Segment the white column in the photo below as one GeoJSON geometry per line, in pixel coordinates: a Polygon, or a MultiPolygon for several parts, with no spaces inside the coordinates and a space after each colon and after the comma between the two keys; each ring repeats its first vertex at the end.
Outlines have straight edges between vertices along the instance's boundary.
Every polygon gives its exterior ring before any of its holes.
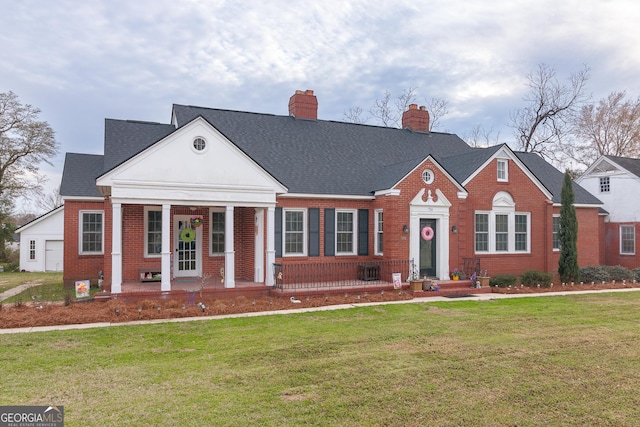
{"type": "Polygon", "coordinates": [[[255,211],[254,255],[254,282],[264,282],[265,278],[265,270],[264,265],[265,261],[264,240],[264,216],[265,208],[256,208],[255,211]]]}
{"type": "Polygon", "coordinates": [[[225,271],[224,284],[225,288],[235,288],[235,263],[234,240],[234,206],[227,206],[225,214],[225,271]]]}
{"type": "Polygon", "coordinates": [[[161,291],[171,291],[171,244],[170,246],[171,238],[170,228],[171,218],[171,204],[163,204],[162,209],[162,232],[161,265],[161,291]]]}
{"type": "Polygon", "coordinates": [[[266,256],[265,279],[266,286],[274,286],[274,277],[273,266],[275,262],[275,206],[270,206],[267,210],[267,220],[266,229],[267,243],[266,256]]]}
{"type": "Polygon", "coordinates": [[[112,203],[112,261],[111,284],[111,292],[116,294],[122,292],[122,207],[120,203],[112,203]]]}

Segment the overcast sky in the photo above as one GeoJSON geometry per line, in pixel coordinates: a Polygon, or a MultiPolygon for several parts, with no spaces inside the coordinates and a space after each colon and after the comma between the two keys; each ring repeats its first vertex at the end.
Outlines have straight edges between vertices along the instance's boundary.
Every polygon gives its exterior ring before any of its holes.
{"type": "Polygon", "coordinates": [[[587,88],[596,101],[612,91],[625,90],[632,99],[640,95],[640,2],[633,0],[476,1],[468,0],[353,1],[343,0],[302,1],[112,0],[0,0],[0,92],[14,91],[22,102],[41,108],[41,117],[53,127],[62,150],[51,166],[42,167],[50,178],[49,190],[59,185],[65,152],[103,153],[104,118],[144,120],[169,123],[172,103],[286,115],[289,97],[298,89],[313,89],[319,100],[319,119],[344,120],[344,112],[352,106],[367,109],[388,90],[395,97],[410,87],[417,88],[417,102],[422,105],[434,96],[448,101],[450,113],[443,119],[443,130],[465,136],[476,124],[500,133],[501,142],[513,140],[508,124],[510,110],[523,106],[527,74],[544,62],[554,67],[562,80],[586,64],[593,70],[587,88]]]}

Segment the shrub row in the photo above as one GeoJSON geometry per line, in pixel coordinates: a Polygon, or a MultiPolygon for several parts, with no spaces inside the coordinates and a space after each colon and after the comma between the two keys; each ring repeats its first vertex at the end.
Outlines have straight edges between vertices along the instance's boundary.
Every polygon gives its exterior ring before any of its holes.
{"type": "Polygon", "coordinates": [[[619,266],[591,266],[580,268],[580,280],[585,283],[596,282],[600,282],[623,281],[621,280],[631,281],[635,280],[640,282],[640,268],[636,268],[632,270],[626,268],[618,265],[619,266]]]}
{"type": "MultiPolygon", "coordinates": [[[[635,280],[640,283],[640,267],[631,270],[618,265],[619,266],[591,266],[580,268],[580,281],[585,283],[596,282],[608,282],[625,280],[629,282],[635,280]]],[[[490,286],[495,287],[504,287],[515,286],[519,282],[525,286],[535,287],[539,285],[542,287],[549,287],[553,279],[553,275],[536,270],[527,270],[520,277],[510,274],[499,274],[491,277],[490,282],[490,286]]]]}

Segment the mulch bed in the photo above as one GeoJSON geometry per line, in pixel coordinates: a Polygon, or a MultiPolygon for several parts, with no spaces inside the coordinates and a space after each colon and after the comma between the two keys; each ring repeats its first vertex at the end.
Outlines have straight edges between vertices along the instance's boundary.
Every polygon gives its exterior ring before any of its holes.
{"type": "MultiPolygon", "coordinates": [[[[412,293],[406,290],[394,291],[303,297],[298,297],[299,303],[293,303],[289,298],[277,297],[260,297],[254,298],[238,297],[234,299],[203,299],[204,308],[197,305],[200,301],[196,299],[195,304],[189,305],[187,300],[154,300],[150,299],[137,302],[127,302],[120,300],[76,302],[66,306],[61,303],[25,303],[18,305],[8,303],[0,304],[0,328],[13,328],[94,323],[120,323],[141,320],[166,319],[223,315],[253,312],[274,311],[291,309],[372,302],[382,302],[414,299],[412,293]]],[[[591,284],[557,285],[552,288],[521,287],[501,288],[491,288],[492,293],[525,294],[563,291],[600,290],[627,288],[640,288],[640,283],[623,285],[619,283],[591,284]]]]}
{"type": "Polygon", "coordinates": [[[127,302],[120,300],[110,300],[106,302],[89,301],[85,302],[73,302],[67,306],[61,303],[24,303],[18,306],[14,304],[0,304],[0,328],[14,328],[94,323],[118,323],[142,320],[165,319],[223,315],[253,312],[274,311],[345,304],[407,300],[413,299],[412,293],[404,289],[384,292],[330,295],[323,296],[297,297],[298,303],[292,302],[289,297],[259,297],[253,298],[239,297],[232,299],[196,299],[195,304],[189,305],[187,300],[154,300],[150,299],[136,302],[127,302]],[[204,307],[198,305],[201,301],[204,307]]]}

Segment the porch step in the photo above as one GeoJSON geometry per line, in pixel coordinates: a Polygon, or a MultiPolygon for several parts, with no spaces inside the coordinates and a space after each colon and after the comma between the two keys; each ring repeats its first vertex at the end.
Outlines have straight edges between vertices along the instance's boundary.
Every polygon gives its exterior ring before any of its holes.
{"type": "Polygon", "coordinates": [[[111,300],[112,298],[111,292],[98,292],[93,295],[93,300],[97,302],[105,302],[111,300]]]}
{"type": "Polygon", "coordinates": [[[436,281],[439,287],[439,291],[430,291],[418,290],[412,291],[413,297],[425,297],[448,296],[458,296],[472,294],[491,293],[491,287],[485,287],[481,288],[471,287],[471,280],[461,280],[455,281],[452,280],[448,281],[436,281]]]}

